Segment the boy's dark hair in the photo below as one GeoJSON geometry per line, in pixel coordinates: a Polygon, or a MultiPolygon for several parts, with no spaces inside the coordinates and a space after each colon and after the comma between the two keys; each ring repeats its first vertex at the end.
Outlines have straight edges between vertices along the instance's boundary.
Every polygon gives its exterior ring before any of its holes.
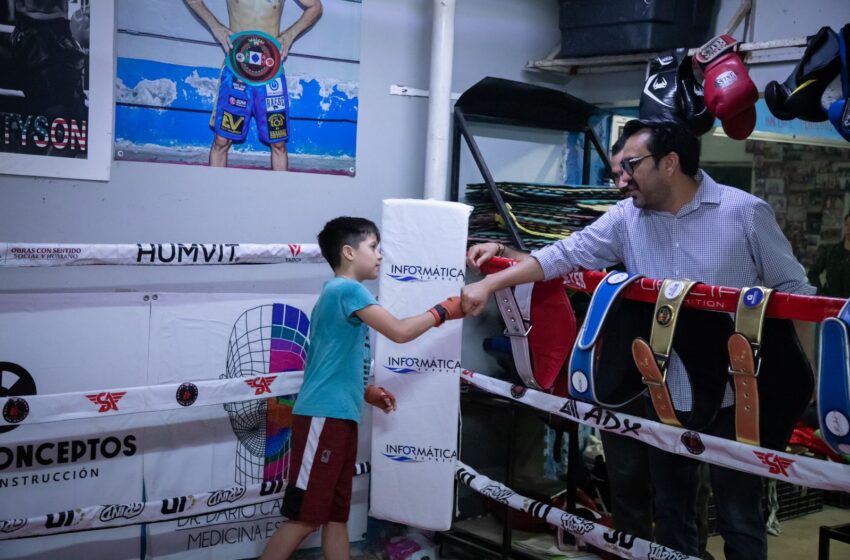
{"type": "Polygon", "coordinates": [[[377,226],[370,220],[363,218],[343,216],[333,219],[326,223],[324,227],[317,237],[319,246],[323,256],[335,271],[340,265],[342,248],[346,245],[350,245],[356,249],[367,236],[374,234],[380,243],[380,233],[377,226]]]}
{"type": "Polygon", "coordinates": [[[646,129],[650,132],[647,148],[653,156],[656,168],[662,157],[674,151],[679,156],[680,166],[684,174],[692,177],[696,175],[699,165],[700,148],[698,139],[683,126],[673,121],[669,121],[645,119],[634,119],[625,124],[622,137],[628,138],[641,130],[646,129]]]}

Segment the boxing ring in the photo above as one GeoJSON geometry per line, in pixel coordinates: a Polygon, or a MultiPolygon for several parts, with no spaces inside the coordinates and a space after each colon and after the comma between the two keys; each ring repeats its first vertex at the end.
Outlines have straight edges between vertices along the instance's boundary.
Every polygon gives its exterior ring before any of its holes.
{"type": "MultiPolygon", "coordinates": [[[[850,466],[740,443],[612,411],[584,402],[510,384],[478,372],[461,370],[461,382],[483,391],[580,424],[634,438],[666,451],[774,479],[825,490],[850,491],[850,466]]],[[[284,374],[256,372],[249,376],[222,376],[218,379],[199,379],[188,371],[180,382],[144,386],[110,387],[51,394],[5,396],[0,403],[3,411],[0,429],[23,425],[40,425],[49,432],[51,423],[164,411],[180,412],[190,407],[225,406],[229,412],[264,398],[296,395],[300,386],[302,372],[288,368],[284,374]]],[[[121,265],[126,266],[152,266],[323,263],[316,244],[161,244],[95,245],[0,243],[0,267],[121,265]]],[[[285,479],[258,480],[247,477],[238,484],[179,496],[155,496],[133,503],[81,504],[74,508],[31,517],[0,519],[0,540],[5,541],[76,532],[163,522],[257,504],[283,495],[285,479]]],[[[578,540],[624,558],[689,558],[679,552],[612,530],[601,523],[528,498],[456,461],[453,466],[456,480],[483,495],[574,535],[578,540]]],[[[837,315],[846,301],[832,298],[775,294],[767,309],[767,316],[816,322],[837,315]]],[[[684,306],[734,313],[740,289],[701,285],[684,299],[684,306]]],[[[643,278],[624,290],[624,297],[654,303],[662,281],[643,278]]],[[[585,271],[569,274],[564,280],[566,288],[592,293],[605,274],[585,271]]],[[[483,268],[489,274],[511,265],[511,261],[495,258],[483,268]]],[[[370,463],[359,463],[355,474],[369,474],[370,463]]]]}

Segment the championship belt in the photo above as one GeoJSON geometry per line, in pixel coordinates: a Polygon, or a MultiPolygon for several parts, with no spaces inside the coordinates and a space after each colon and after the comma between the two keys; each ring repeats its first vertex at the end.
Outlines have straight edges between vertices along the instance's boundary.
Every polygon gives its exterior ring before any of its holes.
{"type": "Polygon", "coordinates": [[[735,317],[735,333],[730,337],[727,345],[730,359],[729,373],[733,378],[735,390],[735,424],[737,441],[756,446],[760,446],[760,415],[758,381],[761,365],[762,332],[769,298],[774,293],[772,289],[761,287],[746,287],[741,290],[735,317]]]}
{"type": "Polygon", "coordinates": [[[659,418],[663,423],[675,426],[682,425],[676,416],[666,381],[666,375],[673,344],[674,335],[683,301],[696,282],[689,280],[672,280],[666,279],[662,284],[656,304],[649,344],[640,336],[632,342],[632,354],[643,381],[649,392],[653,406],[659,418]]]}
{"type": "Polygon", "coordinates": [[[262,85],[272,81],[281,74],[282,68],[281,45],[277,39],[268,34],[261,31],[243,31],[230,36],[232,47],[226,58],[226,63],[229,69],[241,80],[253,85],[262,85]]]}
{"type": "Polygon", "coordinates": [[[850,454],[850,341],[848,326],[850,322],[850,301],[842,309],[838,316],[825,319],[822,324],[820,342],[820,372],[818,382],[818,413],[822,437],[834,452],[844,455],[850,454]]]}
{"type": "Polygon", "coordinates": [[[615,408],[623,405],[638,396],[643,390],[639,383],[635,383],[634,364],[623,361],[622,357],[627,351],[628,335],[635,326],[642,325],[643,321],[635,321],[631,312],[643,305],[636,302],[619,301],[618,297],[627,286],[643,276],[617,271],[608,274],[598,285],[591,299],[585,320],[580,330],[569,361],[569,393],[571,397],[615,408]],[[629,316],[624,320],[623,309],[629,310],[629,316]],[[603,363],[603,358],[608,359],[607,363],[603,363]]]}
{"type": "Polygon", "coordinates": [[[507,288],[496,291],[494,295],[506,327],[505,334],[511,341],[512,352],[517,372],[525,385],[530,388],[547,391],[551,389],[566,360],[576,337],[576,320],[561,278],[548,281],[518,285],[515,289],[507,288]],[[536,329],[531,328],[533,324],[539,325],[536,329]]]}
{"type": "Polygon", "coordinates": [[[736,312],[735,333],[729,337],[727,344],[729,359],[729,373],[733,378],[735,393],[736,439],[741,442],[777,450],[784,450],[799,419],[807,407],[814,388],[814,376],[809,362],[801,346],[792,321],[786,319],[766,318],[766,310],[773,290],[761,287],[744,287],[741,292],[736,312]]]}

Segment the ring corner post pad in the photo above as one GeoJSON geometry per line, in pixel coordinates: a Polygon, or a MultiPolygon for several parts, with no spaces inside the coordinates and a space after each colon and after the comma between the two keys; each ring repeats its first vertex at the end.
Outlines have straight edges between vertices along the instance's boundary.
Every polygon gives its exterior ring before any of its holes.
{"type": "MultiPolygon", "coordinates": [[[[453,515],[456,462],[459,456],[458,429],[462,321],[454,320],[427,331],[420,337],[405,344],[397,344],[380,335],[375,338],[375,383],[395,393],[398,409],[390,414],[373,413],[370,500],[370,516],[434,531],[449,530],[453,515]]],[[[381,243],[383,258],[378,284],[380,304],[398,318],[421,314],[430,306],[450,296],[458,295],[465,282],[465,257],[470,207],[460,203],[389,198],[382,203],[381,243]]]]}

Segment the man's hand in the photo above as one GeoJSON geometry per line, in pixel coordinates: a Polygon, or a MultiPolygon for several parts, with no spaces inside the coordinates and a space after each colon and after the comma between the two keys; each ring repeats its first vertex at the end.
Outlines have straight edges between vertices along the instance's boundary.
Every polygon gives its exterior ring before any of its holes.
{"type": "Polygon", "coordinates": [[[461,290],[461,298],[462,310],[466,315],[477,316],[483,311],[492,293],[485,278],[485,280],[463,286],[461,290]]]}
{"type": "Polygon", "coordinates": [[[487,242],[485,243],[477,244],[470,247],[467,253],[467,264],[479,272],[481,266],[499,253],[502,248],[501,244],[494,242],[487,242]]]}
{"type": "Polygon", "coordinates": [[[288,30],[279,34],[277,38],[281,46],[280,51],[282,61],[286,59],[289,53],[291,47],[296,37],[288,30]]]}
{"type": "Polygon", "coordinates": [[[232,43],[230,37],[232,33],[230,29],[222,25],[218,25],[211,28],[211,32],[215,38],[220,44],[225,53],[228,54],[232,48],[232,43]]]}
{"type": "Polygon", "coordinates": [[[364,397],[365,401],[371,405],[383,410],[387,414],[392,411],[396,410],[396,400],[393,394],[381,387],[373,385],[368,385],[365,390],[364,397]]]}

